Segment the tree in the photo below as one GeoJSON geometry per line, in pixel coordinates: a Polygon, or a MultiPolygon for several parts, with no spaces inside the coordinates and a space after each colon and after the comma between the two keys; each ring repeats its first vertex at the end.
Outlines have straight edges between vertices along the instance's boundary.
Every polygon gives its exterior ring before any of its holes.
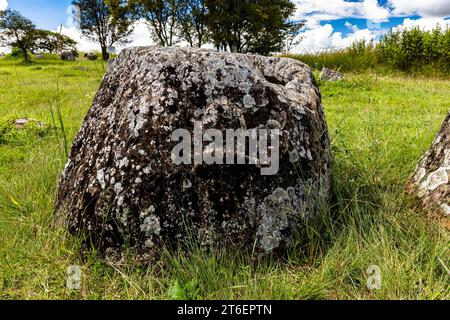
{"type": "Polygon", "coordinates": [[[206,6],[208,10],[206,19],[208,28],[212,39],[217,48],[223,50],[228,50],[233,52],[254,53],[266,55],[275,52],[281,52],[285,46],[285,42],[290,32],[293,32],[294,24],[289,19],[295,11],[295,4],[289,0],[205,0],[206,6]]]}
{"type": "Polygon", "coordinates": [[[206,42],[207,36],[206,16],[207,10],[205,0],[181,0],[179,8],[177,14],[177,27],[179,31],[179,37],[187,41],[191,47],[200,47],[206,42]]]}
{"type": "Polygon", "coordinates": [[[79,27],[85,37],[100,44],[103,60],[109,60],[109,54],[107,48],[116,44],[122,44],[127,42],[127,39],[133,30],[132,25],[133,25],[132,12],[129,8],[129,2],[122,0],[73,0],[72,4],[76,9],[75,14],[79,24],[79,27]]]}
{"type": "Polygon", "coordinates": [[[29,53],[33,50],[36,40],[36,28],[32,21],[24,17],[17,11],[9,9],[0,12],[0,40],[3,44],[12,48],[18,48],[22,53],[23,57],[26,62],[30,61],[29,53]]]}
{"type": "Polygon", "coordinates": [[[158,43],[161,46],[172,46],[178,42],[177,33],[177,16],[184,0],[133,0],[139,18],[143,18],[148,24],[153,35],[154,41],[158,43]]]}
{"type": "Polygon", "coordinates": [[[290,23],[290,27],[287,28],[285,32],[285,47],[284,51],[285,55],[290,53],[292,48],[300,43],[301,39],[297,38],[300,33],[300,32],[305,25],[306,21],[304,20],[300,20],[302,21],[294,22],[290,23]]]}
{"type": "Polygon", "coordinates": [[[70,50],[76,50],[77,42],[71,38],[65,35],[50,31],[46,30],[36,30],[36,40],[35,45],[33,49],[39,52],[47,52],[51,54],[59,51],[70,50]]]}

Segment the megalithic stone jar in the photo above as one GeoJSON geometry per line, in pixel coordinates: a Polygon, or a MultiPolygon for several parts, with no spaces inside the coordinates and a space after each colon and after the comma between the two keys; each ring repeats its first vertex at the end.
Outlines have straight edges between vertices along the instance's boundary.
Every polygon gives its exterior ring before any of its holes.
{"type": "Polygon", "coordinates": [[[163,244],[177,249],[192,240],[207,249],[227,246],[257,252],[264,255],[282,252],[292,245],[308,220],[313,219],[327,209],[331,190],[329,138],[319,91],[311,70],[307,65],[292,59],[225,53],[202,49],[141,47],[124,50],[114,62],[104,78],[89,112],[75,140],[59,185],[57,200],[57,212],[72,233],[84,232],[102,253],[118,255],[126,247],[135,249],[145,259],[155,258],[163,244]],[[203,158],[210,153],[211,133],[223,133],[224,141],[231,129],[235,132],[250,132],[259,142],[256,149],[250,146],[252,138],[247,135],[243,143],[249,148],[236,149],[237,164],[226,161],[230,145],[226,145],[226,153],[215,152],[215,163],[198,162],[198,144],[203,143],[203,158]],[[183,155],[184,162],[174,161],[173,149],[181,142],[172,139],[177,129],[192,133],[192,155],[183,155]],[[261,174],[268,164],[261,161],[262,155],[277,161],[272,174],[261,174]],[[201,141],[195,138],[194,130],[200,130],[201,141]],[[261,132],[269,132],[269,139],[264,140],[261,132]],[[224,156],[223,164],[218,158],[224,156]]]}
{"type": "Polygon", "coordinates": [[[412,178],[407,187],[407,191],[420,199],[422,207],[430,212],[434,216],[442,220],[447,228],[450,229],[450,224],[449,220],[450,214],[450,185],[449,181],[450,165],[450,112],[444,122],[439,133],[436,137],[431,147],[420,162],[412,178]]]}

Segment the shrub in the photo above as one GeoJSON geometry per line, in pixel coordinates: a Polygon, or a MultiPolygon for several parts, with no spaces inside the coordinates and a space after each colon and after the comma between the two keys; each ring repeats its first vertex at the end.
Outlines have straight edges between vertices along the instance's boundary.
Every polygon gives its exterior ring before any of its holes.
{"type": "Polygon", "coordinates": [[[382,37],[378,43],[357,42],[348,48],[337,50],[332,50],[315,54],[290,55],[288,56],[302,61],[317,69],[325,67],[343,71],[358,71],[368,69],[389,69],[394,71],[398,70],[415,73],[429,73],[448,76],[450,72],[450,28],[444,29],[438,27],[430,31],[424,31],[418,28],[399,30],[390,32],[382,37]]]}

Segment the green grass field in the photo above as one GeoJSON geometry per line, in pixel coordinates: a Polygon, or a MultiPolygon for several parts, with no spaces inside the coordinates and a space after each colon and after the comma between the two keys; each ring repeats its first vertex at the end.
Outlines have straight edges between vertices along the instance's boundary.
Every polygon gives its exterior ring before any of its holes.
{"type": "Polygon", "coordinates": [[[160,264],[144,269],[135,265],[111,266],[99,259],[94,252],[86,256],[80,256],[80,242],[53,225],[53,206],[58,179],[66,161],[64,133],[70,146],[89,108],[104,72],[103,64],[84,61],[68,63],[52,60],[26,65],[14,60],[0,60],[0,299],[312,299],[450,299],[450,277],[445,268],[450,266],[450,235],[440,224],[425,219],[425,214],[417,209],[416,202],[404,195],[404,185],[420,158],[430,145],[450,107],[450,80],[385,76],[366,73],[348,74],[344,82],[320,84],[332,141],[334,188],[333,206],[329,216],[324,216],[321,229],[311,229],[307,245],[297,245],[283,261],[253,261],[248,257],[229,252],[208,256],[195,250],[189,255],[166,253],[160,264]],[[80,291],[66,289],[66,270],[69,265],[80,265],[82,269],[82,286],[80,291]],[[372,265],[379,265],[382,279],[380,290],[368,290],[366,269],[372,265]],[[26,117],[38,120],[48,125],[45,129],[31,123],[20,130],[11,124],[11,119],[26,117]]]}

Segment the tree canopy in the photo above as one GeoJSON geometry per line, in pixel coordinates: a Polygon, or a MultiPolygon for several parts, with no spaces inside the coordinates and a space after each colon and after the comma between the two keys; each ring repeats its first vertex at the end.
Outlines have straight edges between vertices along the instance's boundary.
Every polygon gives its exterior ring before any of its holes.
{"type": "Polygon", "coordinates": [[[17,48],[21,50],[23,57],[26,62],[30,61],[29,54],[35,46],[36,38],[37,40],[36,27],[32,21],[24,17],[17,11],[9,9],[0,12],[0,40],[3,44],[12,48],[17,48]]]}
{"type": "Polygon", "coordinates": [[[36,30],[36,39],[33,51],[42,52],[46,52],[51,54],[65,50],[76,50],[77,42],[71,38],[65,35],[50,31],[46,30],[36,30]]]}
{"type": "Polygon", "coordinates": [[[288,50],[303,25],[302,22],[294,22],[289,19],[295,11],[295,4],[290,0],[128,0],[128,5],[130,10],[134,11],[136,18],[142,18],[148,23],[155,42],[162,46],[171,46],[183,41],[187,42],[191,46],[201,46],[210,40],[218,50],[247,53],[256,53],[266,55],[276,52],[280,52],[284,49],[288,50]]]}
{"type": "Polygon", "coordinates": [[[294,31],[296,24],[289,19],[295,11],[295,4],[289,0],[205,0],[208,10],[207,19],[207,25],[213,42],[217,49],[228,50],[233,52],[256,53],[267,55],[274,52],[279,52],[283,50],[287,36],[294,31]]]}
{"type": "Polygon", "coordinates": [[[78,21],[79,27],[83,35],[87,38],[100,44],[104,61],[109,58],[109,54],[107,48],[115,44],[126,43],[128,37],[132,31],[133,19],[132,11],[129,6],[130,1],[118,0],[73,0],[72,4],[76,9],[75,15],[78,21]]]}

